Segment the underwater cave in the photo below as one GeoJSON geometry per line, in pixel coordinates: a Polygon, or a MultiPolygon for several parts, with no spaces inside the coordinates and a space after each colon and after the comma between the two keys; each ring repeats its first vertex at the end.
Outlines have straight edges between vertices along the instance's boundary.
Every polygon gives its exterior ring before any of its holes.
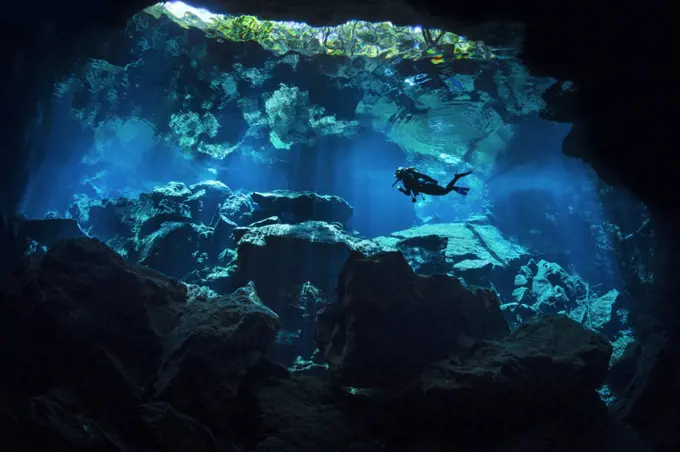
{"type": "Polygon", "coordinates": [[[583,72],[554,63],[536,36],[555,36],[521,14],[511,20],[502,6],[488,17],[466,6],[433,14],[435,6],[348,4],[331,14],[319,5],[302,10],[215,1],[129,2],[112,14],[112,6],[44,11],[45,32],[20,51],[8,76],[34,90],[5,92],[5,105],[18,105],[2,131],[8,159],[2,171],[0,361],[7,370],[0,381],[0,448],[10,451],[413,451],[671,451],[678,445],[676,307],[667,300],[676,284],[671,259],[676,248],[676,202],[655,194],[662,181],[646,183],[648,162],[631,171],[626,155],[608,156],[605,126],[594,127],[602,114],[583,72]],[[42,48],[49,38],[69,43],[50,53],[42,48]]]}

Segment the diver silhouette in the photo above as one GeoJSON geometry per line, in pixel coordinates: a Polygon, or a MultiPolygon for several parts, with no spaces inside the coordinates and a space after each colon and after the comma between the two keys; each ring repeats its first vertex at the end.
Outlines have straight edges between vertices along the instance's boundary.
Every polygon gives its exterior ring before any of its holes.
{"type": "Polygon", "coordinates": [[[437,180],[423,173],[418,172],[412,167],[407,168],[399,167],[395,172],[395,181],[392,185],[393,188],[398,182],[402,182],[403,186],[399,186],[398,190],[405,195],[410,196],[413,203],[415,203],[419,195],[424,199],[423,193],[433,196],[442,196],[446,195],[452,191],[454,191],[462,195],[467,195],[469,191],[469,187],[460,187],[455,185],[458,180],[472,173],[473,170],[455,174],[454,178],[445,186],[439,185],[437,180]]]}

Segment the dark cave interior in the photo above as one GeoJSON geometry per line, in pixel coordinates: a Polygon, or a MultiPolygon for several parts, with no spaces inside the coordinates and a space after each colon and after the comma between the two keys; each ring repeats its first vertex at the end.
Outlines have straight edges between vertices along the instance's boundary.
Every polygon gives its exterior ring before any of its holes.
{"type": "MultiPolygon", "coordinates": [[[[384,20],[407,24],[415,19],[424,25],[454,29],[499,48],[513,38],[518,26],[523,28],[524,50],[521,59],[532,73],[574,83],[576,90],[548,90],[544,96],[547,106],[541,116],[554,121],[574,124],[563,144],[563,153],[586,161],[608,184],[626,187],[649,207],[662,256],[656,256],[657,291],[632,308],[639,310],[638,333],[644,347],[633,382],[639,392],[617,413],[646,439],[664,436],[655,445],[660,451],[669,450],[680,441],[680,388],[676,377],[680,371],[680,305],[677,300],[678,279],[674,259],[680,251],[680,203],[671,185],[676,176],[671,96],[676,81],[671,79],[670,61],[674,52],[670,35],[673,28],[669,2],[654,0],[644,3],[628,1],[609,4],[579,0],[564,6],[536,0],[456,2],[368,0],[347,0],[338,4],[306,0],[292,2],[199,0],[191,3],[219,12],[252,14],[273,19],[304,21],[312,25],[333,24],[349,19],[384,20]]],[[[83,61],[102,52],[99,44],[110,31],[121,29],[132,14],[156,2],[145,0],[126,0],[99,2],[67,0],[58,2],[8,4],[2,19],[3,61],[5,65],[0,74],[5,89],[0,94],[2,117],[0,140],[4,161],[0,169],[0,211],[7,214],[16,213],[25,188],[29,161],[42,160],[44,130],[50,123],[39,103],[50,96],[55,78],[70,71],[74,62],[83,61]]]]}

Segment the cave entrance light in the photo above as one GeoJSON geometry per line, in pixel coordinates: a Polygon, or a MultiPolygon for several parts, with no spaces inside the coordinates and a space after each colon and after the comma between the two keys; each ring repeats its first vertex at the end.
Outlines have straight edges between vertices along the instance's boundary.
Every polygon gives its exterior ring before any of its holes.
{"type": "Polygon", "coordinates": [[[256,42],[267,50],[279,55],[293,52],[308,56],[325,54],[349,57],[361,57],[391,60],[403,59],[408,60],[429,59],[435,64],[458,59],[491,60],[497,58],[492,49],[480,41],[472,41],[454,33],[442,30],[417,26],[398,26],[388,22],[370,22],[354,20],[335,26],[313,27],[305,23],[289,21],[270,21],[247,15],[214,14],[205,9],[193,7],[183,2],[175,1],[156,4],[146,9],[147,13],[157,18],[165,16],[184,28],[197,28],[203,30],[208,37],[221,41],[244,42],[251,41],[256,42]]]}

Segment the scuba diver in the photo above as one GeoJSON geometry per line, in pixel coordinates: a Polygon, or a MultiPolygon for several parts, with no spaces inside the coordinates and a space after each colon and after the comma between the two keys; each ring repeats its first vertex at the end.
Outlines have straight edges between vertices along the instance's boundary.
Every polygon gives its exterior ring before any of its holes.
{"type": "Polygon", "coordinates": [[[456,182],[460,179],[472,173],[473,170],[455,174],[454,178],[444,187],[439,185],[438,181],[427,175],[419,172],[412,167],[407,168],[399,167],[395,172],[395,181],[392,185],[393,188],[398,182],[402,182],[403,186],[399,186],[398,190],[404,194],[411,197],[412,202],[416,202],[418,194],[424,199],[423,193],[433,196],[443,196],[453,191],[463,195],[467,195],[469,191],[468,187],[455,186],[456,182]]]}

